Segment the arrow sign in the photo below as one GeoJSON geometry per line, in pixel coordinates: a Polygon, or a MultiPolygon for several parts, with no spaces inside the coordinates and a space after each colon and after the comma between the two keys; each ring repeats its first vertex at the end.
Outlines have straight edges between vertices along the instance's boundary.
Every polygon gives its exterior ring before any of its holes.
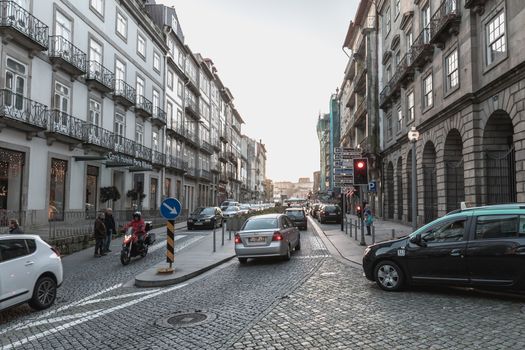
{"type": "Polygon", "coordinates": [[[177,199],[169,197],[164,200],[161,205],[160,209],[161,215],[165,218],[169,220],[173,220],[180,214],[181,210],[181,205],[180,203],[177,199]]]}

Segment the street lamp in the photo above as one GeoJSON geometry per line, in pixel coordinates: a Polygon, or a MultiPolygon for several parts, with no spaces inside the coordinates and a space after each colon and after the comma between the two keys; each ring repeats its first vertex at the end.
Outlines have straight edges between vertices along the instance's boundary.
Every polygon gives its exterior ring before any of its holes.
{"type": "Polygon", "coordinates": [[[412,227],[414,232],[417,228],[417,220],[416,218],[417,214],[416,185],[417,181],[416,176],[416,143],[419,137],[419,133],[415,127],[411,127],[411,129],[408,133],[408,138],[412,145],[412,227]]]}

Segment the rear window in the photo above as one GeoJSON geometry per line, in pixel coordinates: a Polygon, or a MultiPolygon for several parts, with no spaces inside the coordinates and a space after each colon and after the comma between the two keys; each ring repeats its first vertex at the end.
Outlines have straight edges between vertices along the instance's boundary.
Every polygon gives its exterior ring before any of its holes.
{"type": "Polygon", "coordinates": [[[291,211],[286,211],[286,215],[290,217],[291,218],[304,218],[304,212],[301,210],[289,210],[291,211]]]}
{"type": "Polygon", "coordinates": [[[339,212],[339,207],[335,206],[325,206],[323,209],[324,211],[329,213],[334,212],[339,212]]]}
{"type": "Polygon", "coordinates": [[[29,254],[26,244],[26,240],[22,239],[7,239],[3,240],[0,240],[0,261],[5,261],[10,260],[24,256],[29,254]]]}
{"type": "Polygon", "coordinates": [[[478,216],[476,224],[476,239],[497,239],[501,238],[524,237],[525,235],[525,221],[521,216],[519,220],[517,215],[490,215],[485,216],[478,216]]]}
{"type": "Polygon", "coordinates": [[[271,229],[278,228],[278,220],[275,218],[255,218],[247,221],[245,223],[242,229],[243,230],[254,230],[271,229]]]}

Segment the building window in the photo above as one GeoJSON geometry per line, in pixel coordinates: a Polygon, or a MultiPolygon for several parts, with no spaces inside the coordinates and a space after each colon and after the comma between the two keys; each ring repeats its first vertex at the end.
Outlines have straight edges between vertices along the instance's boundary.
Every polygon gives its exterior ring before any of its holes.
{"type": "Polygon", "coordinates": [[[160,72],[160,55],[156,52],[154,52],[153,57],[153,68],[158,72],[160,72]]]}
{"type": "Polygon", "coordinates": [[[61,112],[65,113],[69,113],[70,99],[70,89],[66,86],[58,82],[55,83],[54,105],[54,109],[58,110],[61,112]]]}
{"type": "Polygon", "coordinates": [[[421,16],[422,22],[421,22],[424,33],[424,43],[429,43],[430,37],[430,21],[431,15],[430,6],[430,2],[427,2],[425,6],[422,8],[421,12],[421,16]]]}
{"type": "MultiPolygon", "coordinates": [[[[101,122],[101,103],[93,99],[89,99],[89,109],[88,122],[93,125],[100,126],[101,122]]],[[[98,128],[94,130],[98,130],[98,128]]]]}
{"type": "Polygon", "coordinates": [[[160,105],[160,95],[158,91],[157,90],[153,90],[152,99],[152,103],[153,111],[155,114],[157,109],[160,105]]]}
{"type": "Polygon", "coordinates": [[[391,67],[389,64],[386,69],[386,82],[389,82],[391,78],[391,67]]]}
{"type": "Polygon", "coordinates": [[[152,136],[152,148],[154,151],[158,151],[159,149],[159,135],[157,131],[153,131],[152,136]]]}
{"type": "Polygon", "coordinates": [[[485,29],[487,38],[487,64],[489,65],[504,56],[506,52],[505,25],[505,17],[503,9],[487,24],[485,29]]]}
{"type": "MultiPolygon", "coordinates": [[[[72,22],[64,15],[59,11],[56,11],[55,34],[55,35],[60,36],[69,41],[72,42],[72,22]]],[[[66,47],[59,47],[60,51],[65,50],[68,48],[66,47]]],[[[62,43],[62,41],[58,41],[54,44],[62,43]]],[[[66,46],[65,42],[63,46],[66,46]]]]}
{"type": "Polygon", "coordinates": [[[399,64],[401,59],[400,56],[400,50],[398,50],[395,55],[394,57],[394,61],[396,69],[397,72],[397,67],[399,64]]]}
{"type": "Polygon", "coordinates": [[[385,26],[384,30],[385,28],[386,37],[389,33],[391,28],[391,18],[390,7],[387,7],[385,11],[384,20],[385,26]]]}
{"type": "Polygon", "coordinates": [[[167,85],[170,90],[173,90],[173,85],[174,75],[172,71],[168,71],[167,78],[167,85]]]}
{"type": "Polygon", "coordinates": [[[6,88],[14,94],[8,97],[3,97],[7,100],[3,102],[8,106],[14,106],[18,110],[22,110],[24,107],[24,97],[26,92],[27,66],[16,61],[8,57],[6,67],[6,88]]]}
{"type": "Polygon", "coordinates": [[[102,64],[103,60],[102,59],[102,45],[96,41],[91,39],[90,38],[89,45],[89,60],[92,61],[102,64]]]}
{"type": "Polygon", "coordinates": [[[392,118],[391,116],[387,116],[387,137],[388,139],[392,139],[393,135],[392,124],[392,118]]]}
{"type": "Polygon", "coordinates": [[[118,112],[115,113],[114,124],[114,133],[118,136],[116,144],[121,145],[123,145],[123,139],[121,138],[125,137],[125,119],[123,114],[118,112]]]}
{"type": "Polygon", "coordinates": [[[119,35],[125,40],[127,39],[127,18],[122,15],[119,11],[117,11],[116,18],[116,33],[119,35]]]}
{"type": "Polygon", "coordinates": [[[178,80],[177,92],[177,96],[181,98],[183,97],[183,92],[184,88],[183,84],[181,80],[178,80]]]}
{"type": "Polygon", "coordinates": [[[137,76],[136,81],[136,95],[138,99],[139,97],[140,96],[144,96],[145,83],[143,79],[141,77],[137,76]]]}
{"type": "Polygon", "coordinates": [[[446,61],[445,65],[446,69],[446,87],[447,91],[453,89],[458,86],[459,82],[458,59],[458,52],[456,48],[455,50],[446,57],[446,61]]]}
{"type": "Polygon", "coordinates": [[[412,29],[410,29],[408,33],[407,31],[406,38],[406,51],[407,53],[410,49],[413,43],[413,36],[412,29]]]}
{"type": "Polygon", "coordinates": [[[402,110],[400,106],[399,105],[397,112],[397,117],[398,115],[397,122],[397,132],[400,132],[402,127],[402,118],[403,120],[402,110]]]}
{"type": "Polygon", "coordinates": [[[172,121],[173,115],[173,106],[171,102],[167,102],[166,106],[166,110],[168,127],[173,127],[173,119],[172,121]]]}
{"type": "Polygon", "coordinates": [[[178,22],[176,16],[174,15],[172,15],[171,22],[171,26],[173,30],[177,31],[178,26],[178,22]]]}
{"type": "Polygon", "coordinates": [[[104,0],[90,0],[90,9],[100,16],[104,17],[104,0]]]}
{"type": "Polygon", "coordinates": [[[433,88],[432,83],[432,73],[430,73],[423,81],[423,106],[424,108],[428,108],[432,106],[433,102],[432,89],[433,88]]]}
{"type": "Polygon", "coordinates": [[[144,128],[142,124],[138,123],[136,123],[135,132],[135,141],[140,145],[144,144],[143,143],[143,140],[144,128]]]}
{"type": "Polygon", "coordinates": [[[395,0],[395,18],[397,18],[399,16],[400,12],[400,0],[395,0]]]}
{"type": "Polygon", "coordinates": [[[66,178],[67,174],[68,162],[64,160],[52,158],[51,160],[50,183],[48,218],[50,220],[63,220],[63,217],[65,206],[66,178]]]}
{"type": "Polygon", "coordinates": [[[146,57],[146,41],[144,37],[142,35],[138,34],[137,39],[137,51],[140,56],[145,59],[146,57]]]}
{"type": "Polygon", "coordinates": [[[407,94],[407,105],[408,119],[409,121],[413,121],[415,117],[414,110],[414,93],[415,92],[411,91],[407,94]]]}

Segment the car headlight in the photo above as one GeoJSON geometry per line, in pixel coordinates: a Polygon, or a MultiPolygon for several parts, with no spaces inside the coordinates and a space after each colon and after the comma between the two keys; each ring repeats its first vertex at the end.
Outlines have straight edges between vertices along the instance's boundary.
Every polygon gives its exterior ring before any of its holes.
{"type": "Polygon", "coordinates": [[[371,249],[371,247],[369,246],[365,249],[364,254],[364,256],[368,255],[370,253],[371,249]]]}
{"type": "Polygon", "coordinates": [[[208,218],[209,219],[205,219],[205,222],[210,222],[212,220],[208,218]]]}

